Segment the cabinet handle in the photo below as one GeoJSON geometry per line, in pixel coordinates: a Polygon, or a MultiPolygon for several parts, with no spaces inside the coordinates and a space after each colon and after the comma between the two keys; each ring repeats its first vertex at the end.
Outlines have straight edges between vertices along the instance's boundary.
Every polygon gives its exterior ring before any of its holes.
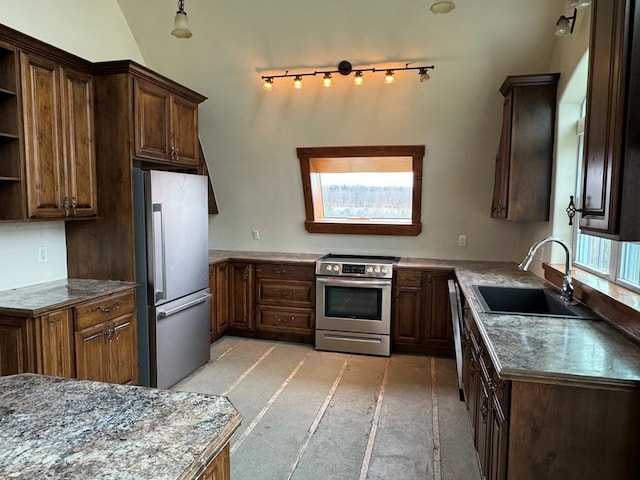
{"type": "Polygon", "coordinates": [[[62,209],[63,207],[65,217],[69,217],[71,213],[71,205],[70,201],[68,197],[65,197],[62,204],[62,209]]]}
{"type": "Polygon", "coordinates": [[[71,215],[75,217],[76,213],[77,202],[75,197],[72,197],[71,202],[71,215]]]}
{"type": "Polygon", "coordinates": [[[276,266],[274,269],[274,271],[278,274],[289,274],[293,272],[293,269],[284,267],[280,267],[276,266]]]}
{"type": "Polygon", "coordinates": [[[275,289],[274,292],[275,295],[281,297],[292,297],[295,295],[295,291],[291,290],[290,291],[282,290],[275,289]]]}
{"type": "Polygon", "coordinates": [[[483,398],[483,402],[480,408],[481,413],[483,418],[482,420],[486,425],[488,412],[489,411],[486,398],[483,398]]]}
{"type": "Polygon", "coordinates": [[[569,222],[568,225],[572,226],[573,224],[573,219],[576,213],[577,212],[581,212],[584,210],[575,207],[574,199],[574,195],[570,195],[570,201],[568,206],[565,210],[569,218],[569,222]]]}
{"type": "Polygon", "coordinates": [[[97,310],[102,313],[109,313],[113,312],[117,310],[121,307],[122,303],[121,301],[117,301],[115,304],[109,307],[97,306],[96,309],[97,310]]]}
{"type": "Polygon", "coordinates": [[[288,318],[284,318],[278,315],[277,314],[276,319],[277,323],[287,323],[291,322],[295,320],[295,317],[292,316],[288,318]]]}

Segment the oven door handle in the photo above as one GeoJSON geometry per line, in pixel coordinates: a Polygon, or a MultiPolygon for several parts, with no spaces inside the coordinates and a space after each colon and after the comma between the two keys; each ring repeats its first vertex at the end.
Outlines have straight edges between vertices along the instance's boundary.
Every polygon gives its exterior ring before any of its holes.
{"type": "Polygon", "coordinates": [[[316,282],[327,285],[342,286],[353,286],[376,287],[384,287],[392,285],[391,279],[368,279],[364,280],[346,279],[343,277],[338,279],[329,277],[316,277],[316,282]]]}

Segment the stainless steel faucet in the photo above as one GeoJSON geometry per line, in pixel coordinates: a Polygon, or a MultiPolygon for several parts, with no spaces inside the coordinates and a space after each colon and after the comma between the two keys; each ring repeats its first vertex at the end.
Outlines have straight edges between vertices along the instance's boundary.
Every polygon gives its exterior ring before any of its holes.
{"type": "Polygon", "coordinates": [[[518,268],[523,271],[527,270],[535,254],[540,247],[546,243],[553,242],[559,243],[564,248],[566,255],[565,275],[563,281],[561,292],[561,298],[567,303],[572,303],[574,288],[573,288],[571,275],[572,261],[571,246],[559,237],[549,236],[533,244],[524,260],[519,264],[518,268]]]}

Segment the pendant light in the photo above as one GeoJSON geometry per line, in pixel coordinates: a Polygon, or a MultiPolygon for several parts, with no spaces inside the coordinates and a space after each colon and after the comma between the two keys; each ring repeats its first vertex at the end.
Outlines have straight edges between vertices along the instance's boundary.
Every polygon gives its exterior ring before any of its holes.
{"type": "Polygon", "coordinates": [[[438,14],[445,14],[449,12],[455,8],[454,2],[450,0],[433,0],[433,4],[430,8],[431,12],[438,14]]]}
{"type": "Polygon", "coordinates": [[[178,0],[178,10],[175,17],[174,22],[174,27],[171,33],[174,36],[178,38],[189,38],[193,35],[189,28],[187,16],[186,12],[184,10],[184,0],[178,0]]]}
{"type": "Polygon", "coordinates": [[[565,6],[565,8],[575,8],[580,9],[589,7],[591,4],[591,0],[567,0],[565,6]]]}

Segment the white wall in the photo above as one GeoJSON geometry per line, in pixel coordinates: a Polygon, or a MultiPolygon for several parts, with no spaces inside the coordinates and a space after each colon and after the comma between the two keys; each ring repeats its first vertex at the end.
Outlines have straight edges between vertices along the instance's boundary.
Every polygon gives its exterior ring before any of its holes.
{"type": "MultiPolygon", "coordinates": [[[[99,61],[123,58],[131,58],[143,64],[143,58],[122,14],[116,0],[24,0],[16,1],[0,0],[0,23],[15,29],[82,57],[92,61],[99,61]]],[[[63,221],[53,222],[18,223],[0,224],[0,290],[8,289],[67,277],[66,258],[66,241],[63,221]],[[47,246],[48,260],[42,263],[38,261],[39,246],[47,246]]]]}
{"type": "MultiPolygon", "coordinates": [[[[406,256],[500,260],[518,260],[530,239],[549,226],[528,226],[489,219],[495,155],[498,147],[502,102],[498,89],[506,75],[555,71],[566,61],[552,59],[555,21],[564,10],[557,0],[493,0],[489,2],[458,0],[456,9],[448,15],[431,15],[428,0],[323,0],[248,0],[241,2],[190,0],[185,4],[194,35],[189,41],[170,36],[176,0],[23,0],[19,2],[0,0],[0,22],[93,61],[127,57],[138,61],[210,97],[201,107],[201,135],[221,212],[210,219],[210,246],[215,248],[250,249],[266,251],[391,253],[406,256]],[[303,228],[304,212],[296,146],[425,144],[423,208],[423,233],[416,237],[353,236],[309,234],[303,228]],[[343,58],[357,65],[393,66],[409,61],[436,65],[429,82],[420,84],[415,73],[399,72],[394,86],[382,86],[380,77],[368,76],[362,89],[353,88],[348,79],[337,78],[329,91],[319,86],[319,79],[309,79],[301,92],[294,92],[286,82],[278,82],[270,95],[260,88],[260,74],[291,69],[333,68],[343,58]],[[456,246],[459,233],[469,236],[466,249],[456,246]],[[262,232],[259,242],[250,238],[253,227],[262,232]]],[[[0,239],[15,229],[19,238],[1,244],[8,249],[0,259],[0,271],[6,288],[40,281],[37,248],[22,253],[21,245],[40,245],[39,227],[0,226],[0,239]]],[[[63,248],[49,246],[49,258],[63,258],[63,248]]],[[[63,228],[56,228],[52,245],[63,245],[63,228]]],[[[62,264],[47,276],[63,278],[67,272],[62,264]]],[[[45,232],[52,226],[38,223],[45,232]]]]}
{"type": "Polygon", "coordinates": [[[194,35],[190,40],[177,40],[168,34],[176,3],[171,0],[119,1],[149,66],[209,96],[200,108],[200,132],[221,213],[210,220],[210,246],[218,248],[308,252],[391,253],[406,256],[500,260],[518,259],[522,225],[488,218],[500,130],[502,98],[498,90],[506,75],[549,72],[555,22],[563,10],[558,1],[496,0],[485,2],[461,0],[449,15],[431,15],[428,0],[324,0],[283,0],[230,2],[189,0],[185,6],[194,35]],[[296,146],[379,145],[388,144],[426,144],[423,186],[423,233],[416,237],[329,235],[307,233],[304,228],[304,209],[296,146]],[[355,89],[347,78],[336,77],[332,89],[321,88],[319,78],[305,80],[304,90],[294,92],[289,81],[276,81],[272,94],[261,90],[260,74],[334,67],[344,58],[356,65],[415,61],[435,65],[430,82],[419,84],[416,73],[398,72],[394,86],[382,85],[380,76],[367,75],[364,86],[355,89]],[[468,235],[467,248],[457,247],[459,233],[468,235]],[[260,241],[252,240],[251,229],[260,229],[260,241]]]}
{"type": "MultiPolygon", "coordinates": [[[[573,34],[557,38],[551,60],[550,71],[561,72],[558,90],[558,105],[556,123],[556,142],[555,146],[551,212],[549,222],[530,224],[524,228],[520,246],[522,258],[533,243],[550,235],[558,236],[573,245],[573,228],[568,225],[568,218],[565,210],[568,205],[570,195],[575,195],[578,140],[576,133],[576,120],[580,117],[581,105],[586,94],[588,66],[588,56],[591,12],[590,8],[578,11],[573,34]]],[[[565,263],[565,252],[560,245],[544,246],[531,266],[531,271],[543,277],[542,262],[565,263]]]]}

